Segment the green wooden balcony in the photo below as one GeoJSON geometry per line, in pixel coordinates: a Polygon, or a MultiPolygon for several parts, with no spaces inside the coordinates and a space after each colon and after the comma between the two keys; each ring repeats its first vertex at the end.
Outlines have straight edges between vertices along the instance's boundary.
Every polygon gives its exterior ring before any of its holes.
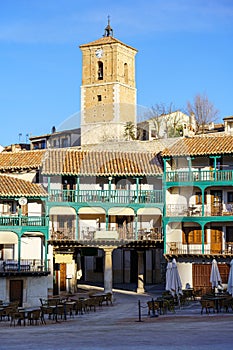
{"type": "MultiPolygon", "coordinates": [[[[194,205],[188,206],[184,204],[168,204],[166,207],[166,216],[169,217],[175,217],[198,216],[202,216],[202,206],[200,205],[194,205]]],[[[204,207],[204,211],[203,216],[233,216],[233,204],[221,203],[220,204],[210,205],[205,204],[204,207]]]]}
{"type": "Polygon", "coordinates": [[[12,259],[8,259],[6,260],[2,260],[0,266],[0,273],[1,275],[8,274],[39,274],[46,274],[50,273],[51,269],[50,266],[50,262],[49,260],[45,261],[40,259],[24,259],[16,260],[12,259]]]}
{"type": "Polygon", "coordinates": [[[217,250],[213,250],[213,248],[211,248],[211,244],[204,244],[204,249],[202,248],[202,244],[194,244],[190,243],[188,244],[184,244],[181,242],[167,242],[166,247],[166,254],[173,255],[181,255],[192,254],[196,255],[207,254],[214,254],[219,255],[217,254],[232,255],[233,253],[233,242],[225,242],[224,246],[220,247],[221,248],[217,250]]]}
{"type": "Polygon", "coordinates": [[[108,202],[118,204],[141,203],[149,203],[154,204],[163,202],[163,195],[161,190],[142,190],[138,192],[135,190],[78,190],[50,190],[48,201],[53,202],[75,202],[79,203],[86,202],[108,202]]]}
{"type": "Polygon", "coordinates": [[[15,216],[11,215],[13,216],[0,216],[0,226],[46,226],[46,217],[42,216],[15,216]]]}
{"type": "Polygon", "coordinates": [[[209,182],[213,181],[221,183],[232,183],[233,177],[233,170],[196,170],[192,171],[186,170],[178,170],[176,171],[170,171],[166,172],[165,176],[165,180],[167,183],[171,183],[198,182],[209,182]]]}

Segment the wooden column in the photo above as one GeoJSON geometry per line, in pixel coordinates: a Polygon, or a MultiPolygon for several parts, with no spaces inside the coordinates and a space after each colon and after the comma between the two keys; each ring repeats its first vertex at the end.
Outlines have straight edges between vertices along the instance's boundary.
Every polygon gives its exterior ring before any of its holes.
{"type": "Polygon", "coordinates": [[[143,258],[144,252],[142,251],[138,251],[138,278],[137,293],[143,293],[145,292],[144,285],[144,262],[143,258]]]}
{"type": "Polygon", "coordinates": [[[105,247],[107,248],[103,248],[104,252],[104,292],[107,293],[112,293],[112,252],[114,248],[112,247],[105,247]]]}

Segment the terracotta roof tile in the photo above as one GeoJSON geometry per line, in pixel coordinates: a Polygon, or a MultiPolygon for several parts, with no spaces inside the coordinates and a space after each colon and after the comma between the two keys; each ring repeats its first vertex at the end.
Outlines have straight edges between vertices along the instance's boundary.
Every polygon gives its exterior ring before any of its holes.
{"type": "Polygon", "coordinates": [[[92,151],[84,151],[68,149],[53,149],[46,152],[43,162],[42,174],[58,174],[80,175],[87,176],[110,176],[115,175],[122,176],[126,175],[129,176],[158,175],[162,174],[162,167],[156,154],[151,152],[136,152],[92,151]]]}
{"type": "Polygon", "coordinates": [[[43,189],[41,185],[32,183],[31,182],[5,175],[0,175],[0,196],[3,197],[16,197],[20,196],[31,197],[45,197],[47,196],[47,192],[43,189]]]}
{"type": "Polygon", "coordinates": [[[0,153],[0,171],[4,171],[30,169],[36,169],[41,166],[42,159],[44,154],[45,150],[38,150],[36,151],[30,151],[8,152],[4,152],[0,153]]]}
{"type": "Polygon", "coordinates": [[[204,156],[212,155],[229,154],[233,153],[233,136],[229,135],[220,135],[214,134],[216,135],[203,135],[197,136],[190,138],[183,138],[178,140],[174,145],[170,147],[165,149],[162,153],[162,157],[171,156],[184,156],[188,155],[193,156],[201,156],[206,155],[204,156]]]}

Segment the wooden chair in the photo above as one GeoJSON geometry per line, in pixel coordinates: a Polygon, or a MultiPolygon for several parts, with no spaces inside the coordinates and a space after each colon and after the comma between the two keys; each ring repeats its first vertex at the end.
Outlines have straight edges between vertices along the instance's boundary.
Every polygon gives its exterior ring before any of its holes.
{"type": "Polygon", "coordinates": [[[230,295],[226,297],[226,299],[221,300],[219,303],[220,312],[223,309],[225,309],[225,312],[229,312],[230,307],[233,312],[233,297],[230,295]]]}
{"type": "Polygon", "coordinates": [[[147,302],[148,310],[148,314],[149,316],[151,312],[153,313],[157,312],[158,313],[160,309],[159,304],[159,302],[153,301],[149,301],[147,302]]]}
{"type": "Polygon", "coordinates": [[[21,323],[23,320],[25,325],[25,321],[24,316],[22,312],[16,310],[12,310],[10,313],[10,326],[14,325],[15,326],[16,324],[21,326],[21,323]]]}
{"type": "Polygon", "coordinates": [[[39,308],[38,310],[34,310],[28,313],[28,324],[32,325],[36,325],[40,323],[42,324],[44,323],[45,325],[45,321],[43,317],[42,316],[42,312],[39,308]]]}
{"type": "Polygon", "coordinates": [[[215,312],[215,302],[214,300],[202,299],[200,300],[201,306],[201,314],[203,314],[203,310],[205,309],[206,311],[206,315],[208,312],[208,314],[210,313],[210,309],[213,309],[213,312],[215,312]]]}

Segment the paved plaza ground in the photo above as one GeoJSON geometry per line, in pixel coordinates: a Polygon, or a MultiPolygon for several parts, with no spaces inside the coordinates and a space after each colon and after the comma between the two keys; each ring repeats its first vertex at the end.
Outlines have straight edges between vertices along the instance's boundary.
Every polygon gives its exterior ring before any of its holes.
{"type": "Polygon", "coordinates": [[[0,321],[0,350],[24,349],[39,350],[48,350],[93,349],[97,350],[112,349],[132,349],[136,350],[149,349],[179,349],[224,350],[233,348],[233,312],[225,313],[226,312],[206,314],[201,315],[199,301],[192,302],[178,309],[173,313],[169,312],[164,315],[153,317],[148,316],[146,302],[159,295],[159,292],[152,289],[142,295],[131,292],[115,290],[113,305],[98,307],[96,312],[92,311],[82,315],[68,316],[66,321],[60,319],[57,324],[54,320],[46,321],[46,325],[9,327],[9,322],[0,321]],[[139,316],[138,300],[141,305],[141,323],[139,316]]]}

